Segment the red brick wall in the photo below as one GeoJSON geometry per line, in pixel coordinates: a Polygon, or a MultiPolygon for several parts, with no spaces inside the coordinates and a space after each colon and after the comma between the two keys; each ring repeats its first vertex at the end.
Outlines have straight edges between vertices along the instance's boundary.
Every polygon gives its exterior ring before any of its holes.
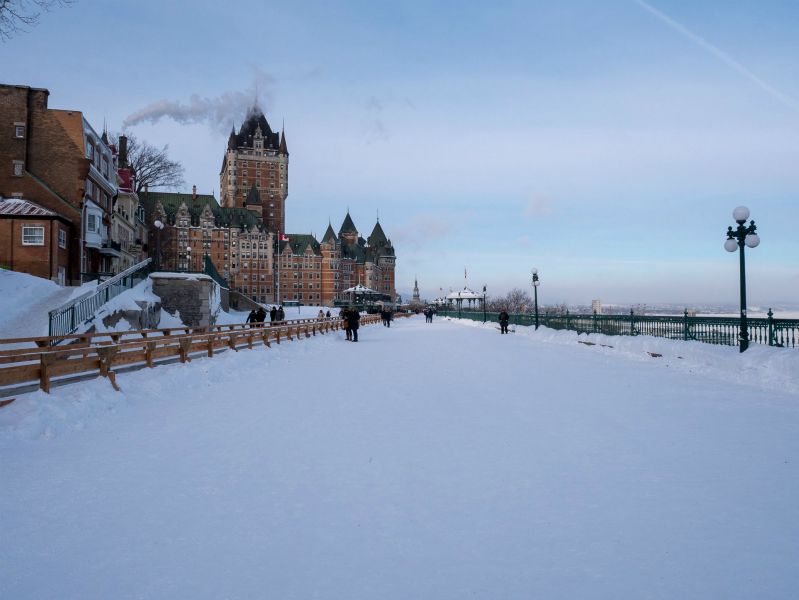
{"type": "Polygon", "coordinates": [[[60,249],[58,245],[58,232],[60,228],[68,231],[69,226],[54,219],[24,219],[0,217],[0,266],[16,271],[23,272],[53,280],[57,278],[59,266],[66,268],[68,264],[68,250],[60,249]],[[22,245],[22,226],[44,226],[44,246],[22,245]]]}

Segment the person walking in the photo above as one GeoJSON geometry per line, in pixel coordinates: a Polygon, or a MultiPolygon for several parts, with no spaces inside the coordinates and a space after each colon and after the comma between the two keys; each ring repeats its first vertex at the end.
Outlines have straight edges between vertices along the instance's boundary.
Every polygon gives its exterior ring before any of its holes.
{"type": "Polygon", "coordinates": [[[331,318],[331,312],[329,309],[326,314],[326,318],[329,319],[331,318]]]}
{"type": "Polygon", "coordinates": [[[265,309],[262,305],[257,311],[256,316],[256,322],[258,323],[257,327],[263,327],[266,318],[266,314],[267,314],[265,309]]]}
{"type": "Polygon", "coordinates": [[[280,305],[277,311],[277,320],[281,322],[285,320],[285,313],[284,309],[282,305],[280,305]]]}
{"type": "Polygon", "coordinates": [[[255,310],[253,310],[255,309],[251,310],[246,320],[246,324],[251,324],[256,322],[257,318],[257,314],[255,310]]]}
{"type": "Polygon", "coordinates": [[[391,328],[390,327],[393,319],[393,312],[391,309],[387,309],[386,313],[387,327],[391,328]]]}
{"type": "Polygon", "coordinates": [[[499,319],[501,334],[507,334],[508,332],[509,314],[504,310],[502,310],[499,315],[499,319]]]}
{"type": "Polygon", "coordinates": [[[317,316],[318,321],[323,321],[325,317],[324,312],[321,308],[317,316]]]}
{"type": "Polygon", "coordinates": [[[359,311],[352,307],[348,312],[347,319],[349,328],[352,333],[352,341],[357,343],[358,339],[358,333],[360,317],[359,311]]]}
{"type": "Polygon", "coordinates": [[[274,322],[276,320],[277,316],[277,308],[273,305],[270,310],[270,322],[274,322]]]}

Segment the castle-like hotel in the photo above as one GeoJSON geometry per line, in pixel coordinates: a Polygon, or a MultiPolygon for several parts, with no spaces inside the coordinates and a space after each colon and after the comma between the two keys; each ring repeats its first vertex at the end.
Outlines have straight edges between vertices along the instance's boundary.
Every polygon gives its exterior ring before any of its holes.
{"type": "Polygon", "coordinates": [[[238,132],[231,131],[220,171],[220,202],[212,195],[197,194],[195,187],[191,193],[144,192],[140,194],[149,226],[149,248],[163,270],[203,271],[209,261],[220,275],[226,279],[231,289],[261,303],[295,301],[305,304],[333,305],[336,300],[344,300],[343,291],[359,283],[395,301],[395,251],[378,220],[367,239],[361,237],[348,211],[337,233],[330,223],[321,241],[308,234],[285,233],[289,156],[285,132],[274,133],[261,110],[253,108],[238,132]]]}

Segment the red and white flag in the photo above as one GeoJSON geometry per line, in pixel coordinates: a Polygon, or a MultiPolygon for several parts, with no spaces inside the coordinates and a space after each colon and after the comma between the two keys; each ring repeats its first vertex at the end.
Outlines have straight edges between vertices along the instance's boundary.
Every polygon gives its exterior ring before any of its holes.
{"type": "Polygon", "coordinates": [[[288,242],[290,241],[290,238],[288,236],[281,233],[278,233],[279,239],[279,241],[283,241],[288,242]]]}

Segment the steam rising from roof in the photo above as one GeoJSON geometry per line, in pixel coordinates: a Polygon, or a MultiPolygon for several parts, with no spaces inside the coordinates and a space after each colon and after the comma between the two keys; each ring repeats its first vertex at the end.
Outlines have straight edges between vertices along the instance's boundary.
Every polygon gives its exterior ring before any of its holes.
{"type": "Polygon", "coordinates": [[[187,102],[176,100],[161,100],[148,105],[128,116],[123,122],[123,129],[143,123],[155,124],[165,117],[181,124],[206,124],[226,134],[235,121],[241,121],[257,109],[258,104],[272,104],[275,81],[271,75],[258,71],[251,87],[243,91],[229,91],[213,98],[192,94],[187,102]]]}

